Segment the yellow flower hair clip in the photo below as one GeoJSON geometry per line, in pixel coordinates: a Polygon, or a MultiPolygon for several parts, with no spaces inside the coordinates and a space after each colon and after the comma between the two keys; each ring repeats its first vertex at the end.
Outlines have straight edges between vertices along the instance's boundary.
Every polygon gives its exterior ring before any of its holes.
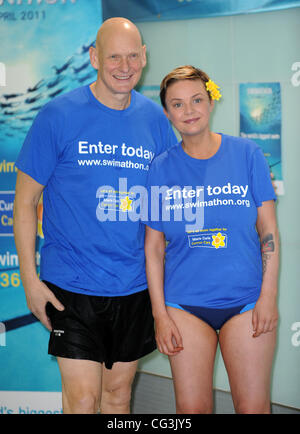
{"type": "Polygon", "coordinates": [[[218,86],[211,80],[210,80],[206,82],[206,88],[209,93],[210,91],[210,93],[212,100],[219,100],[222,96],[219,90],[219,86],[218,86]]]}

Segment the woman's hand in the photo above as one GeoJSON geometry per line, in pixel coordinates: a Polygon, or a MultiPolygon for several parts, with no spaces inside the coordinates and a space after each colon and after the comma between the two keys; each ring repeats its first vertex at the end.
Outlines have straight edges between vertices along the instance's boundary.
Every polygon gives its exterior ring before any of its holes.
{"type": "Polygon", "coordinates": [[[257,337],[264,333],[270,332],[276,328],[278,321],[278,311],[277,306],[276,297],[269,295],[265,295],[262,293],[258,300],[252,313],[253,337],[257,337]]]}
{"type": "Polygon", "coordinates": [[[159,351],[164,354],[169,356],[173,356],[177,354],[183,350],[183,346],[182,339],[177,327],[174,322],[167,313],[155,319],[156,337],[157,346],[159,351]]]}
{"type": "Polygon", "coordinates": [[[258,216],[256,225],[261,244],[262,266],[263,276],[260,296],[253,311],[252,317],[253,331],[254,329],[253,337],[257,337],[263,333],[271,332],[277,325],[278,320],[277,297],[279,258],[279,235],[277,227],[274,200],[264,201],[257,209],[258,216]]]}

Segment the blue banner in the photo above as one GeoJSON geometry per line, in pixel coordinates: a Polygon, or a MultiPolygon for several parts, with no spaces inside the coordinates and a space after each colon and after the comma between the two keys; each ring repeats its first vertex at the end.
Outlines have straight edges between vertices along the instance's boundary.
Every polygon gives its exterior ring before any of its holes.
{"type": "Polygon", "coordinates": [[[116,16],[123,16],[135,22],[177,20],[211,17],[271,11],[296,7],[300,7],[300,0],[295,0],[291,1],[287,0],[218,0],[121,0],[102,0],[103,20],[116,16]]]}
{"type": "Polygon", "coordinates": [[[275,178],[275,183],[277,190],[277,194],[281,195],[284,193],[282,175],[281,150],[281,94],[280,83],[246,83],[240,85],[240,134],[241,136],[255,141],[262,149],[272,172],[275,178]]]}
{"type": "MultiPolygon", "coordinates": [[[[13,236],[13,207],[16,173],[15,162],[25,137],[36,115],[42,106],[53,98],[74,88],[94,81],[97,73],[90,63],[89,56],[89,46],[93,44],[102,21],[101,0],[0,0],[0,196],[0,390],[0,414],[7,413],[61,412],[61,404],[56,395],[49,396],[49,392],[59,395],[61,388],[60,377],[56,361],[47,354],[49,332],[36,319],[28,309],[19,271],[19,263],[13,236]],[[43,398],[45,391],[47,396],[43,398]]],[[[39,272],[40,256],[40,249],[43,242],[42,223],[43,205],[41,200],[38,206],[38,228],[36,246],[36,265],[39,272]]]]}

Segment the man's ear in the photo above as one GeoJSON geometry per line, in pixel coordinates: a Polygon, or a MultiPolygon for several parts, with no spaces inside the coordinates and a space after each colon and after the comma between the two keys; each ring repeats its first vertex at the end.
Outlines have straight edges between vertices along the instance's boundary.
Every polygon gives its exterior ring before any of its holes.
{"type": "Polygon", "coordinates": [[[142,48],[142,62],[143,68],[146,66],[147,62],[146,45],[143,45],[142,48]]]}
{"type": "Polygon", "coordinates": [[[98,55],[97,51],[95,47],[91,46],[89,49],[89,53],[91,65],[97,70],[99,69],[99,62],[98,55]]]}

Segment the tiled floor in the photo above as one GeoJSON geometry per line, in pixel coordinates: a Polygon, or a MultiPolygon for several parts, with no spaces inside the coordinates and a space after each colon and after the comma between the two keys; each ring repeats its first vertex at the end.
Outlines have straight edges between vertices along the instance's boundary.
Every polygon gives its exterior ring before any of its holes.
{"type": "MultiPolygon", "coordinates": [[[[136,377],[133,389],[132,408],[132,414],[175,414],[175,404],[172,380],[167,378],[157,376],[143,373],[138,373],[136,377]]],[[[234,409],[230,393],[216,390],[214,394],[214,401],[215,405],[214,414],[234,414],[234,409]]],[[[294,409],[278,405],[272,405],[272,414],[300,414],[300,409],[294,409]]]]}

